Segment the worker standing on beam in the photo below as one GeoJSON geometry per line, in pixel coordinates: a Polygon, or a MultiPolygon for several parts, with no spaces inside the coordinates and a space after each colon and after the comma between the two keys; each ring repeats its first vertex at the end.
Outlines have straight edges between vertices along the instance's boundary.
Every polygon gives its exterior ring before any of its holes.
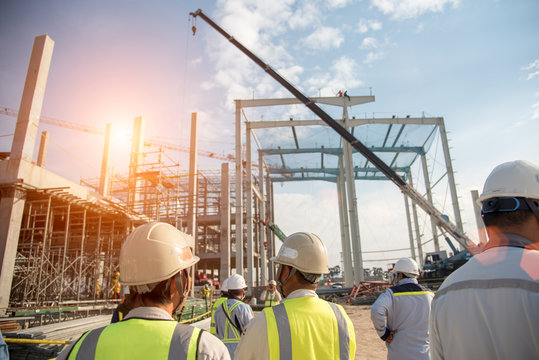
{"type": "Polygon", "coordinates": [[[190,236],[180,231],[171,225],[159,222],[140,225],[129,235],[121,247],[120,260],[121,283],[130,286],[130,296],[134,307],[122,321],[85,333],[82,337],[60,353],[57,359],[166,359],[231,359],[224,345],[213,335],[194,327],[178,323],[172,316],[183,308],[191,287],[190,270],[200,259],[193,255],[190,246],[192,242],[190,236]]]}
{"type": "Polygon", "coordinates": [[[210,334],[216,335],[215,313],[216,309],[218,309],[220,305],[228,299],[228,278],[223,281],[221,288],[221,295],[219,299],[212,305],[211,310],[210,334]]]}
{"type": "Polygon", "coordinates": [[[249,325],[236,350],[234,358],[243,360],[264,359],[354,359],[356,345],[353,324],[341,306],[319,299],[315,291],[321,275],[329,273],[327,251],[321,240],[314,234],[301,232],[290,235],[284,242],[277,257],[270,259],[279,264],[277,279],[280,291],[286,298],[280,305],[265,308],[263,312],[253,319],[249,325]]]}
{"type": "Polygon", "coordinates": [[[430,324],[431,358],[438,359],[539,359],[539,166],[525,161],[510,161],[495,167],[486,180],[482,193],[478,200],[489,240],[482,251],[453,273],[444,281],[433,300],[430,324]]]}
{"type": "Polygon", "coordinates": [[[250,306],[246,304],[242,301],[244,297],[247,287],[244,277],[238,274],[235,274],[229,277],[227,285],[228,287],[228,299],[221,304],[215,311],[216,336],[226,345],[232,359],[235,350],[242,334],[247,325],[254,316],[253,312],[250,306]]]}
{"type": "Polygon", "coordinates": [[[432,299],[434,294],[428,289],[418,284],[419,268],[417,262],[412,259],[404,257],[398,260],[390,273],[390,282],[395,285],[381,293],[371,308],[371,319],[376,330],[381,339],[386,342],[388,352],[387,359],[408,359],[412,360],[421,359],[429,359],[429,343],[428,324],[432,299]]]}
{"type": "Polygon", "coordinates": [[[276,286],[277,285],[275,280],[270,280],[268,285],[266,289],[262,292],[260,299],[265,302],[264,303],[265,307],[269,307],[279,305],[282,299],[281,294],[277,291],[276,286]]]}

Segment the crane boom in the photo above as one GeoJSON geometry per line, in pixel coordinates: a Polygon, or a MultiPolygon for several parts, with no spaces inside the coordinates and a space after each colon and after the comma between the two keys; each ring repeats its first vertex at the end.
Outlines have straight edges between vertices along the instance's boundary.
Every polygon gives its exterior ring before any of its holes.
{"type": "Polygon", "coordinates": [[[473,242],[468,238],[466,234],[462,233],[454,223],[445,219],[437,209],[418,192],[353,135],[330,116],[313,101],[307,97],[279,74],[233,37],[202,12],[199,8],[198,10],[189,14],[194,17],[200,17],[241,51],[252,60],[312,111],[329,126],[334,130],[355,149],[359,152],[388,178],[398,186],[414,203],[422,208],[435,222],[439,226],[444,229],[454,237],[462,246],[466,247],[473,242]]]}

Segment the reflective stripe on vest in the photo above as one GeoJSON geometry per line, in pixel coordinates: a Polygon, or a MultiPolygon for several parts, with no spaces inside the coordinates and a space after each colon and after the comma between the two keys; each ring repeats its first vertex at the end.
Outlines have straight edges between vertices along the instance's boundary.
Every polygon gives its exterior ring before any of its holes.
{"type": "Polygon", "coordinates": [[[276,295],[275,293],[267,292],[267,296],[265,302],[265,307],[274,306],[278,305],[277,301],[276,303],[275,301],[276,295]]]}
{"type": "MultiPolygon", "coordinates": [[[[225,332],[222,341],[224,343],[239,343],[241,335],[236,327],[232,325],[230,321],[226,317],[225,326],[225,332]],[[229,328],[232,334],[229,336],[229,328]]],[[[236,302],[229,308],[226,300],[223,304],[223,310],[227,312],[228,316],[232,319],[232,313],[235,308],[239,306],[243,302],[239,301],[236,302]]]]}
{"type": "Polygon", "coordinates": [[[73,348],[68,358],[79,360],[89,360],[97,357],[107,359],[160,358],[193,360],[197,359],[198,345],[202,331],[198,328],[181,324],[174,321],[137,319],[130,319],[88,332],[73,348]]]}
{"type": "Polygon", "coordinates": [[[343,360],[353,359],[355,352],[355,338],[353,331],[353,326],[340,306],[312,297],[305,297],[301,298],[285,300],[282,304],[264,309],[266,318],[270,360],[284,360],[304,358],[315,359],[336,359],[343,360]]]}
{"type": "Polygon", "coordinates": [[[220,297],[213,305],[211,309],[211,316],[210,329],[210,333],[214,335],[217,333],[216,329],[215,316],[214,318],[215,312],[220,305],[228,299],[225,297],[220,297]]]}
{"type": "Polygon", "coordinates": [[[394,293],[393,296],[397,296],[412,295],[429,295],[434,296],[434,293],[429,291],[416,291],[412,292],[406,292],[394,293]]]}

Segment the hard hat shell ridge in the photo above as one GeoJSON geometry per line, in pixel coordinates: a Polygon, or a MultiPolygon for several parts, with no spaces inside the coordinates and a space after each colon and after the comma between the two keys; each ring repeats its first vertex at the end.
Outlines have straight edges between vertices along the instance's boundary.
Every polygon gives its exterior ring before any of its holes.
{"type": "Polygon", "coordinates": [[[400,259],[396,262],[394,268],[390,271],[394,273],[401,272],[399,273],[404,273],[411,276],[419,276],[419,269],[418,265],[416,261],[410,258],[405,257],[400,259]]]}
{"type": "Polygon", "coordinates": [[[120,283],[131,286],[157,283],[171,277],[180,271],[196,264],[200,259],[192,253],[190,246],[193,242],[191,236],[166,223],[160,222],[152,222],[139,226],[130,234],[122,245],[120,253],[120,283]]]}
{"type": "Polygon", "coordinates": [[[277,256],[269,259],[277,263],[291,266],[303,272],[313,274],[325,274],[329,273],[327,251],[325,246],[319,237],[311,233],[303,232],[298,232],[287,237],[281,247],[277,256]]]}

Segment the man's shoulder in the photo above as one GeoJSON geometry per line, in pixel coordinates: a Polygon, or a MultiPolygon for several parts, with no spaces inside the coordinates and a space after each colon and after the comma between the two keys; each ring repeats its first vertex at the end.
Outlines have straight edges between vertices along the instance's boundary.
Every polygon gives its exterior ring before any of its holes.
{"type": "Polygon", "coordinates": [[[198,353],[203,355],[202,359],[220,359],[225,360],[230,359],[229,352],[223,342],[213,335],[206,331],[202,331],[200,335],[199,343],[198,348],[198,353]]]}

